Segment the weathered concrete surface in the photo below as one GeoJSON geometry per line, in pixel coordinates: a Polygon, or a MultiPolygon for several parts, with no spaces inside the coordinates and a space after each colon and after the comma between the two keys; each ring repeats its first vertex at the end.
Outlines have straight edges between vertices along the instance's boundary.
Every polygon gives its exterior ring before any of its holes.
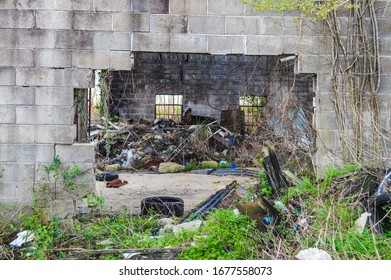
{"type": "Polygon", "coordinates": [[[170,196],[179,197],[184,200],[185,212],[193,209],[199,204],[214,194],[219,190],[224,188],[235,180],[244,187],[251,187],[255,182],[252,177],[203,175],[186,173],[164,174],[150,174],[146,173],[142,174],[119,173],[120,179],[130,182],[126,185],[118,188],[106,188],[104,182],[97,182],[96,189],[96,194],[105,197],[105,202],[104,207],[109,210],[116,212],[124,210],[127,210],[135,214],[139,214],[141,201],[143,198],[151,196],[170,196]]]}

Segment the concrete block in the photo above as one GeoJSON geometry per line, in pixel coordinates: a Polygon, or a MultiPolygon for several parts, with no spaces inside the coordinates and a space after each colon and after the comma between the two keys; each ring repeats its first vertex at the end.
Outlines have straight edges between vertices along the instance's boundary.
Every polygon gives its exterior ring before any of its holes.
{"type": "Polygon", "coordinates": [[[18,35],[20,31],[21,30],[13,29],[2,29],[0,33],[0,48],[16,48],[18,45],[18,35]]]}
{"type": "Polygon", "coordinates": [[[330,74],[326,73],[320,73],[322,74],[318,74],[316,78],[316,86],[315,90],[319,92],[332,92],[333,90],[333,85],[332,83],[330,74]]]}
{"type": "Polygon", "coordinates": [[[336,115],[334,111],[324,111],[322,112],[317,114],[316,119],[316,127],[317,129],[328,130],[338,130],[338,126],[337,119],[336,115]]]}
{"type": "Polygon", "coordinates": [[[106,13],[84,13],[76,12],[74,15],[74,29],[77,30],[112,30],[112,14],[106,13]]]}
{"type": "Polygon", "coordinates": [[[94,163],[95,161],[95,157],[94,146],[90,144],[73,144],[71,145],[55,145],[55,155],[60,157],[61,161],[68,164],[69,163],[73,163],[77,164],[82,163],[94,163]]]}
{"type": "Polygon", "coordinates": [[[224,34],[225,32],[225,19],[224,17],[214,16],[189,16],[189,33],[194,34],[224,34]]]}
{"type": "Polygon", "coordinates": [[[0,182],[0,199],[1,201],[5,199],[6,200],[15,200],[16,198],[16,190],[15,186],[12,185],[16,183],[13,183],[13,184],[9,182],[0,182]]]}
{"type": "Polygon", "coordinates": [[[34,66],[33,54],[33,50],[17,49],[1,49],[0,52],[0,67],[16,67],[20,66],[25,67],[30,67],[34,66]]]}
{"type": "Polygon", "coordinates": [[[246,13],[246,8],[244,4],[243,4],[241,0],[215,0],[211,1],[208,1],[208,14],[215,15],[245,15],[246,13]]]}
{"type": "Polygon", "coordinates": [[[74,106],[19,106],[16,109],[16,124],[55,124],[59,125],[61,124],[68,125],[72,125],[74,120],[74,106]]]}
{"type": "MultiPolygon", "coordinates": [[[[132,9],[132,2],[134,2],[134,1],[126,0],[118,0],[114,1],[110,0],[94,0],[94,11],[102,12],[100,11],[108,12],[112,11],[119,12],[130,12],[132,9]]],[[[136,2],[140,2],[138,1],[136,1],[136,2]]]]}
{"type": "Polygon", "coordinates": [[[391,75],[391,56],[382,56],[380,57],[381,61],[381,73],[391,75]]]}
{"type": "Polygon", "coordinates": [[[135,33],[134,32],[133,37],[132,51],[156,52],[165,52],[169,51],[170,42],[170,38],[168,34],[160,34],[154,33],[156,34],[140,33],[135,33]]]}
{"type": "Polygon", "coordinates": [[[34,104],[35,98],[35,92],[33,88],[21,87],[0,87],[0,105],[30,105],[34,104]]]}
{"type": "Polygon", "coordinates": [[[128,32],[94,32],[93,41],[93,48],[96,50],[131,50],[132,42],[132,33],[128,32]]]}
{"type": "Polygon", "coordinates": [[[316,172],[320,179],[324,176],[324,173],[328,168],[342,165],[343,163],[343,154],[341,150],[331,149],[327,149],[324,147],[319,147],[315,152],[313,156],[314,160],[314,164],[316,167],[316,172]]]}
{"type": "Polygon", "coordinates": [[[74,125],[34,125],[34,135],[35,143],[42,144],[71,144],[74,142],[75,136],[76,131],[74,125]]]}
{"type": "Polygon", "coordinates": [[[315,55],[307,55],[303,54],[305,55],[299,55],[297,59],[297,67],[295,68],[295,72],[299,74],[300,73],[313,73],[326,74],[330,74],[330,63],[328,59],[329,58],[325,56],[315,55]]]}
{"type": "Polygon", "coordinates": [[[0,160],[2,162],[8,162],[29,163],[50,162],[54,157],[54,145],[32,145],[10,144],[0,144],[0,152],[2,156],[0,160]]]}
{"type": "Polygon", "coordinates": [[[82,0],[84,1],[76,0],[60,1],[62,0],[58,1],[55,1],[55,9],[58,10],[77,11],[92,11],[93,7],[93,0],[82,0]]]}
{"type": "Polygon", "coordinates": [[[73,199],[64,200],[60,199],[62,200],[55,200],[48,202],[50,203],[49,210],[50,215],[54,215],[60,219],[61,220],[72,218],[77,212],[76,205],[76,201],[72,200],[73,199]]]}
{"type": "Polygon", "coordinates": [[[15,9],[16,7],[16,1],[14,0],[3,0],[1,1],[0,2],[0,9],[15,9]]]}
{"type": "Polygon", "coordinates": [[[187,33],[188,21],[188,20],[187,16],[175,15],[151,15],[150,22],[150,32],[153,33],[187,33]]]}
{"type": "Polygon", "coordinates": [[[169,37],[169,51],[175,53],[175,52],[186,53],[206,53],[208,49],[207,36],[199,35],[176,34],[171,34],[169,37]]]}
{"type": "Polygon", "coordinates": [[[278,36],[285,35],[299,35],[299,31],[300,29],[297,23],[294,22],[294,18],[292,17],[284,17],[281,16],[277,17],[259,17],[260,23],[261,34],[264,35],[280,35],[278,36]]]}
{"type": "MultiPolygon", "coordinates": [[[[55,48],[56,42],[56,31],[52,30],[36,29],[23,29],[16,32],[17,40],[17,46],[20,48],[34,49],[45,48],[55,48]]],[[[72,38],[68,38],[69,41],[72,38]]],[[[62,31],[57,31],[60,32],[62,31]]]]}
{"type": "Polygon", "coordinates": [[[0,10],[0,24],[1,28],[34,28],[35,24],[34,13],[33,11],[28,11],[8,10],[0,10]]]}
{"type": "Polygon", "coordinates": [[[1,169],[1,162],[14,162],[16,161],[15,156],[15,145],[7,144],[0,144],[0,152],[1,156],[0,161],[0,171],[1,169]]]}
{"type": "Polygon", "coordinates": [[[110,67],[110,51],[74,51],[72,55],[72,63],[73,67],[78,68],[102,69],[106,69],[110,67]]]}
{"type": "Polygon", "coordinates": [[[11,143],[15,144],[20,143],[34,143],[34,127],[29,125],[2,125],[2,133],[0,133],[0,143],[11,143]]]}
{"type": "Polygon", "coordinates": [[[0,124],[15,124],[16,119],[15,116],[15,106],[0,106],[0,124]]]}
{"type": "Polygon", "coordinates": [[[15,85],[16,77],[16,73],[14,68],[0,68],[0,86],[5,85],[15,85]]]}
{"type": "Polygon", "coordinates": [[[54,4],[55,1],[51,0],[33,0],[35,1],[29,0],[18,0],[16,4],[16,8],[21,10],[25,9],[30,10],[54,10],[55,7],[54,4]]]}
{"type": "MultiPolygon", "coordinates": [[[[278,55],[283,53],[283,48],[284,50],[283,43],[283,38],[277,38],[274,36],[257,36],[249,35],[248,37],[247,35],[246,48],[247,46],[246,53],[248,55],[278,55]]],[[[294,53],[296,52],[292,52],[290,53],[294,53]]]]}
{"type": "Polygon", "coordinates": [[[33,182],[35,177],[35,165],[33,164],[21,163],[3,163],[1,165],[4,170],[3,171],[3,176],[2,181],[23,182],[33,182]]]}
{"type": "Polygon", "coordinates": [[[57,200],[65,200],[67,199],[80,200],[86,197],[87,195],[95,192],[95,182],[94,182],[82,181],[84,182],[79,182],[76,188],[71,187],[67,186],[60,182],[56,183],[56,192],[55,196],[57,200]]]}
{"type": "Polygon", "coordinates": [[[40,198],[39,203],[38,205],[42,208],[46,208],[46,209],[50,208],[50,202],[56,199],[56,187],[55,183],[48,179],[49,178],[42,177],[38,180],[36,180],[34,185],[33,190],[36,196],[40,198]]]}
{"type": "Polygon", "coordinates": [[[334,93],[332,92],[317,92],[316,95],[315,99],[316,101],[316,107],[319,112],[328,111],[332,111],[335,109],[334,100],[335,100],[334,93]]]}
{"type": "Polygon", "coordinates": [[[29,182],[25,182],[23,183],[19,183],[16,185],[16,189],[15,191],[16,195],[16,199],[18,203],[31,203],[34,199],[34,191],[33,193],[34,188],[34,184],[29,182]]]}
{"type": "Polygon", "coordinates": [[[328,130],[318,129],[317,132],[318,133],[317,138],[317,142],[321,145],[323,145],[327,147],[332,148],[340,147],[341,145],[340,146],[339,134],[337,130],[328,130]]]}
{"type": "Polygon", "coordinates": [[[381,75],[381,80],[380,87],[378,93],[391,93],[391,75],[387,74],[388,75],[381,75]]]}
{"type": "Polygon", "coordinates": [[[125,13],[114,13],[113,16],[113,30],[118,31],[122,31],[133,32],[131,31],[148,32],[150,29],[150,15],[145,13],[141,14],[125,13]]]}
{"type": "Polygon", "coordinates": [[[260,24],[261,18],[257,17],[234,16],[233,16],[227,16],[225,19],[225,33],[231,35],[254,35],[261,34],[261,28],[260,24]]]}
{"type": "Polygon", "coordinates": [[[62,30],[63,31],[56,31],[54,34],[55,40],[54,49],[63,49],[84,50],[89,50],[93,49],[93,42],[94,32],[90,31],[62,30]]]}
{"type": "MultiPolygon", "coordinates": [[[[54,173],[52,172],[51,171],[49,175],[45,168],[51,165],[54,157],[47,162],[40,162],[35,164],[35,189],[37,192],[40,188],[44,187],[50,189],[55,195],[55,183],[56,179],[54,177],[54,173]]],[[[53,146],[53,154],[54,152],[54,144],[53,146]]]]}
{"type": "Polygon", "coordinates": [[[111,54],[110,65],[110,69],[119,70],[132,70],[133,63],[131,57],[131,53],[128,51],[111,51],[110,54],[111,54]]]}
{"type": "Polygon", "coordinates": [[[71,67],[72,63],[72,55],[71,51],[66,50],[48,49],[40,49],[35,51],[35,66],[38,67],[59,67],[63,68],[67,67],[71,67]]]}
{"type": "Polygon", "coordinates": [[[246,49],[246,37],[244,36],[209,36],[208,39],[208,52],[212,54],[219,54],[223,55],[228,54],[244,54],[246,49]]]}
{"type": "Polygon", "coordinates": [[[384,1],[380,0],[381,1],[376,1],[374,2],[375,10],[377,18],[385,18],[383,19],[391,18],[391,10],[388,1],[384,1]]]}
{"type": "Polygon", "coordinates": [[[72,29],[73,25],[73,15],[71,12],[63,11],[37,11],[36,14],[36,28],[41,29],[72,29]]]}
{"type": "Polygon", "coordinates": [[[35,86],[41,87],[51,86],[66,87],[85,88],[91,88],[94,82],[93,77],[93,73],[91,70],[81,69],[54,69],[32,68],[21,68],[17,70],[16,78],[17,82],[17,85],[24,86],[35,86]]]}
{"type": "Polygon", "coordinates": [[[44,105],[51,106],[73,106],[74,104],[74,89],[72,88],[46,87],[40,87],[36,89],[35,104],[35,105],[42,106],[46,106],[44,105]]]}
{"type": "Polygon", "coordinates": [[[198,1],[190,0],[170,0],[169,6],[170,14],[191,15],[205,15],[207,14],[207,10],[208,0],[196,0],[198,1]]]}
{"type": "Polygon", "coordinates": [[[144,0],[142,1],[133,1],[132,5],[133,12],[144,12],[154,14],[168,14],[169,10],[169,0],[144,0]]]}

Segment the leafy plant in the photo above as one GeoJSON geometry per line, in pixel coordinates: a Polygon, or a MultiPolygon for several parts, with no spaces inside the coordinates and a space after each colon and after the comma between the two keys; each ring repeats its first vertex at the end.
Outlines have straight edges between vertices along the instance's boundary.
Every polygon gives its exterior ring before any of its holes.
{"type": "Polygon", "coordinates": [[[250,220],[246,215],[235,215],[231,209],[218,209],[209,214],[208,218],[197,234],[199,237],[195,240],[194,245],[183,250],[179,257],[181,259],[202,260],[211,259],[209,260],[224,259],[228,260],[251,259],[255,259],[259,257],[258,253],[260,249],[260,242],[259,233],[256,228],[255,222],[250,220]]]}
{"type": "Polygon", "coordinates": [[[21,221],[20,227],[20,231],[30,230],[34,235],[34,240],[33,245],[27,247],[22,250],[21,255],[22,259],[32,259],[41,260],[48,259],[53,252],[54,247],[58,241],[62,238],[63,232],[60,227],[60,222],[57,216],[53,216],[50,221],[45,222],[42,217],[43,213],[35,210],[33,215],[29,215],[21,213],[19,217],[21,221]]]}
{"type": "Polygon", "coordinates": [[[87,204],[93,207],[95,207],[102,208],[105,201],[105,198],[103,196],[99,196],[94,194],[88,194],[87,197],[87,204]]]}

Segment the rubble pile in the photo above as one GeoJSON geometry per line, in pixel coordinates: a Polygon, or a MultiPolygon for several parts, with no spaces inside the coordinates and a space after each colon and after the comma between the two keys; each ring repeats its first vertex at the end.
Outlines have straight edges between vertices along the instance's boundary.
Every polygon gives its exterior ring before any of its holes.
{"type": "Polygon", "coordinates": [[[159,164],[166,162],[171,162],[186,166],[191,163],[199,163],[206,160],[221,161],[225,161],[236,158],[240,148],[251,150],[252,146],[247,144],[242,135],[236,134],[221,126],[215,121],[208,123],[203,123],[196,125],[180,125],[171,120],[165,119],[157,119],[152,123],[143,120],[135,122],[131,121],[123,121],[113,122],[102,118],[101,124],[91,124],[90,139],[94,146],[98,168],[106,170],[115,171],[119,169],[138,170],[145,170],[158,171],[159,164]]]}

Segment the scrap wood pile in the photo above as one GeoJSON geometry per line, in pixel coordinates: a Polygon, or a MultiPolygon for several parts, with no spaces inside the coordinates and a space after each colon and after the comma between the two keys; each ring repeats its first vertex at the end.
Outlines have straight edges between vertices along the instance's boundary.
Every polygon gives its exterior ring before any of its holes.
{"type": "Polygon", "coordinates": [[[120,121],[115,123],[106,119],[102,118],[102,123],[92,125],[90,133],[90,141],[94,144],[98,166],[118,165],[119,169],[150,169],[155,171],[161,162],[175,162],[181,164],[187,164],[191,162],[200,162],[204,160],[213,160],[217,161],[237,158],[242,149],[251,150],[252,146],[246,141],[242,135],[233,133],[224,127],[217,125],[217,121],[196,125],[179,125],[172,120],[162,119],[157,119],[151,124],[146,121],[120,121]]]}

